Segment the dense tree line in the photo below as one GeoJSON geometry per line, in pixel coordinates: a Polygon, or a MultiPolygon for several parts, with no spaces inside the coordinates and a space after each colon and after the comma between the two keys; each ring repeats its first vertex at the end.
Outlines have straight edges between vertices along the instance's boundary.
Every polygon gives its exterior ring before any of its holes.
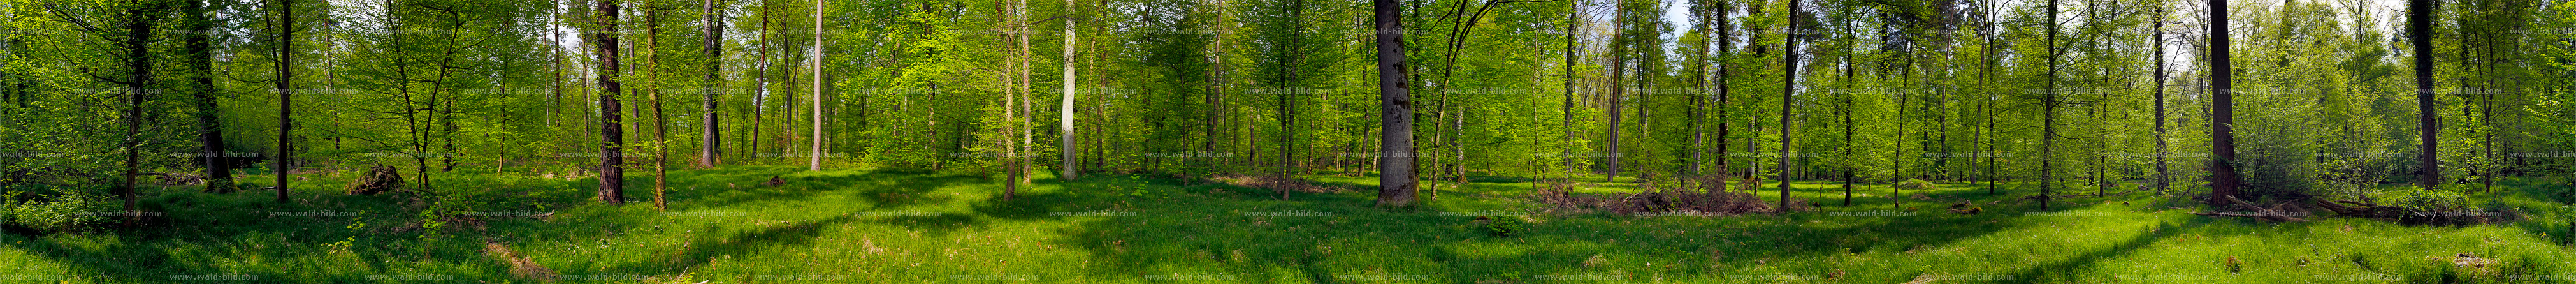
{"type": "Polygon", "coordinates": [[[319,187],[291,184],[297,174],[400,164],[426,189],[442,173],[473,170],[600,178],[600,200],[624,203],[628,169],[652,168],[657,206],[665,167],[801,163],[812,169],[883,167],[989,171],[1017,189],[1047,165],[1067,179],[1088,172],[1273,175],[1385,173],[1392,204],[1409,204],[1415,180],[1426,197],[1475,176],[1713,182],[1736,178],[1842,180],[1844,194],[1909,179],[1981,183],[1992,190],[2037,193],[2133,190],[2210,190],[2223,195],[2319,193],[2385,184],[2485,189],[2498,177],[2563,175],[2576,168],[2576,87],[2576,6],[2541,0],[2416,1],[2402,8],[2365,1],[1909,1],[1381,0],[1370,3],[1303,0],[894,1],[628,0],[544,1],[0,0],[0,95],[0,185],[102,185],[130,201],[139,176],[196,175],[232,192],[236,173],[273,175],[276,195],[319,187]]]}

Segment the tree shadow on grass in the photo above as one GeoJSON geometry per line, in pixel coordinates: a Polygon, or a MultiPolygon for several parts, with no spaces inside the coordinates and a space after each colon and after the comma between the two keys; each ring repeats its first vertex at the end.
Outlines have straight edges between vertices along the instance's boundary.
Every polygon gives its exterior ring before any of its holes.
{"type": "Polygon", "coordinates": [[[811,244],[817,238],[821,236],[826,226],[855,222],[859,217],[844,214],[829,218],[800,222],[790,225],[769,227],[726,235],[720,237],[713,234],[700,235],[691,241],[693,245],[669,258],[658,258],[654,261],[619,266],[601,271],[692,271],[722,256],[745,255],[762,250],[811,244]]]}
{"type": "Polygon", "coordinates": [[[387,264],[408,263],[420,267],[443,267],[449,270],[416,272],[467,278],[499,278],[501,263],[477,256],[477,244],[468,237],[449,235],[437,238],[418,237],[414,234],[379,234],[347,228],[354,222],[393,222],[404,217],[398,214],[366,213],[401,209],[381,196],[349,196],[305,193],[294,196],[298,203],[281,205],[268,201],[271,195],[174,193],[150,197],[142,204],[148,212],[162,212],[162,216],[146,218],[143,227],[112,229],[107,231],[76,234],[35,235],[11,234],[0,237],[1,245],[66,266],[71,275],[59,276],[106,282],[157,283],[202,280],[242,280],[271,283],[346,283],[382,281],[368,278],[396,268],[387,264]],[[297,260],[333,260],[354,257],[346,263],[310,263],[297,260]]]}
{"type": "Polygon", "coordinates": [[[979,176],[908,171],[826,172],[808,172],[800,168],[760,168],[755,170],[708,170],[728,172],[704,177],[693,171],[674,175],[691,177],[674,181],[669,187],[680,190],[672,198],[689,200],[688,205],[703,207],[726,207],[752,202],[764,202],[827,197],[833,194],[848,194],[867,201],[877,209],[891,209],[949,202],[951,197],[931,194],[944,187],[975,183],[986,179],[979,176]],[[776,186],[762,185],[772,177],[778,177],[784,184],[776,186]]]}
{"type": "MultiPolygon", "coordinates": [[[[1410,209],[1386,210],[1373,207],[1368,195],[1353,193],[1322,198],[1286,201],[1245,198],[1210,198],[1139,203],[1137,217],[1079,220],[1060,241],[1092,252],[1098,264],[1088,273],[1100,279],[1132,279],[1177,273],[1232,273],[1236,279],[1276,283],[1281,276],[1321,283],[1421,280],[1455,283],[1530,281],[1541,276],[1612,273],[1617,271],[1583,264],[1593,256],[1638,259],[1679,267],[1699,267],[1751,265],[1759,259],[1779,259],[1939,244],[1984,236],[2019,224],[1984,217],[1944,215],[1897,218],[1848,219],[1817,226],[1813,212],[1786,217],[1766,216],[1648,218],[1597,214],[1557,216],[1511,237],[1493,237],[1471,215],[1434,213],[1455,211],[1438,203],[1410,209]],[[1843,237],[1868,234],[1913,236],[1908,238],[1879,240],[1843,237]]],[[[1684,272],[1715,277],[1719,270],[1695,268],[1684,272]]]]}
{"type": "Polygon", "coordinates": [[[2152,233],[2143,234],[2107,248],[2086,252],[2061,261],[2027,267],[2013,273],[2007,274],[2016,278],[2001,281],[2001,283],[2068,283],[2076,281],[2074,274],[2077,268],[2087,267],[2106,259],[2128,254],[2148,246],[2156,242],[2181,233],[2186,230],[2198,228],[2211,222],[2209,218],[2190,218],[2187,222],[2179,226],[2169,223],[2158,223],[2152,233]]]}

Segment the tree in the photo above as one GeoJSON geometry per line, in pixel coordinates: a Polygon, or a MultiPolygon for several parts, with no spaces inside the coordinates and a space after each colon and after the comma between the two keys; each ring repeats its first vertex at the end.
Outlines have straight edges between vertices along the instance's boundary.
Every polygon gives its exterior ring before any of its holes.
{"type": "Polygon", "coordinates": [[[812,118],[813,133],[809,140],[811,147],[809,158],[809,171],[821,171],[820,162],[823,155],[823,117],[822,108],[823,86],[823,74],[822,69],[824,64],[822,40],[823,26],[822,10],[824,9],[823,1],[817,0],[813,8],[814,24],[812,43],[812,58],[810,63],[813,69],[812,118]]]}
{"type": "Polygon", "coordinates": [[[1075,101],[1074,49],[1076,37],[1073,16],[1075,7],[1072,0],[1066,0],[1063,33],[1065,41],[1062,51],[1063,92],[1059,109],[1059,150],[1062,162],[1060,180],[1072,180],[1078,177],[1078,167],[1075,143],[1074,115],[1075,101]]]}
{"type": "Polygon", "coordinates": [[[723,62],[724,9],[722,0],[703,0],[703,52],[707,59],[704,69],[702,91],[702,109],[699,158],[696,164],[700,167],[712,167],[720,162],[719,117],[719,98],[717,88],[721,84],[720,80],[723,62]]]}
{"type": "Polygon", "coordinates": [[[2232,75],[2233,71],[2230,60],[2227,0],[2209,0],[2209,28],[2210,46],[2208,50],[2211,62],[2210,75],[2212,92],[2211,107],[2211,121],[2212,159],[2209,163],[2212,171],[2212,202],[2240,195],[2240,179],[2237,173],[2234,134],[2232,75]]]}
{"type": "Polygon", "coordinates": [[[594,29],[591,41],[594,45],[597,61],[597,80],[600,87],[599,93],[601,154],[598,200],[611,204],[623,204],[623,132],[621,122],[619,67],[620,69],[618,20],[620,15],[620,0],[600,0],[595,2],[594,29]]]}
{"type": "Polygon", "coordinates": [[[1379,156],[1380,186],[1377,202],[1378,206],[1401,207],[1411,206],[1415,199],[1414,160],[1412,129],[1412,100],[1408,93],[1401,15],[1401,8],[1396,0],[1373,0],[1372,10],[1376,43],[1379,98],[1381,111],[1379,156]]]}
{"type": "Polygon", "coordinates": [[[1622,157],[1621,147],[1622,103],[1624,99],[1624,91],[1627,87],[1625,77],[1628,66],[1628,53],[1632,44],[1626,29],[1630,22],[1627,10],[1629,5],[1626,0],[1616,0],[1613,15],[1613,25],[1611,39],[1612,56],[1608,105],[1608,124],[1607,147],[1608,155],[1607,159],[1609,172],[1605,176],[1605,182],[1614,182],[1619,174],[1622,157]]]}
{"type": "Polygon", "coordinates": [[[2441,183],[2441,172],[2439,166],[2437,132],[2439,127],[2435,105],[2436,93],[2433,89],[2433,69],[2431,37],[2432,7],[2431,0],[2408,0],[2408,16],[2409,26],[2407,31],[2412,48],[2418,109],[2419,145],[2417,180],[2421,189],[2430,190],[2437,188],[2441,183]]]}
{"type": "Polygon", "coordinates": [[[277,15],[272,27],[278,33],[276,51],[278,60],[275,64],[276,71],[274,81],[279,103],[277,138],[275,142],[277,149],[271,166],[275,177],[276,203],[287,203],[290,183],[288,165],[293,160],[290,146],[293,128],[292,107],[294,90],[292,85],[293,77],[293,54],[295,19],[293,8],[293,0],[270,0],[276,2],[277,15]]]}
{"type": "Polygon", "coordinates": [[[1718,47],[1716,53],[1718,64],[1716,72],[1718,90],[1716,96],[1718,108],[1718,113],[1716,150],[1717,172],[1721,177],[1713,182],[1720,182],[1715,188],[1721,189],[1726,188],[1724,182],[1731,176],[1728,143],[1730,135],[1730,116],[1732,105],[1729,101],[1731,95],[1728,82],[1729,70],[1732,65],[1727,63],[1731,49],[1733,26],[1729,24],[1729,9],[1723,0],[1710,0],[1717,1],[1714,16],[1716,23],[1718,47]]]}
{"type": "Polygon", "coordinates": [[[2167,131],[2166,82],[2166,73],[2168,66],[2165,61],[2164,47],[2167,43],[2164,39],[2163,23],[2166,15],[2161,4],[2152,11],[2153,28],[2152,33],[2155,62],[2153,94],[2156,154],[2155,159],[2156,174],[2154,186],[2160,194],[2169,186],[2169,172],[2167,161],[2169,135],[2167,131]]]}
{"type": "Polygon", "coordinates": [[[1796,43],[1799,33],[1797,22],[1797,14],[1801,9],[1800,0],[1790,0],[1786,21],[1788,35],[1784,37],[1783,52],[1784,61],[1782,106],[1780,113],[1780,127],[1779,192],[1778,209],[1784,211],[1789,209],[1789,192],[1791,188],[1790,175],[1790,162],[1792,158],[1790,145],[1792,130],[1792,115],[1796,85],[1798,53],[1796,43]]]}
{"type": "Polygon", "coordinates": [[[1577,53],[1581,48],[1577,42],[1580,31],[1578,26],[1582,21],[1580,0],[1569,1],[1569,10],[1565,29],[1564,46],[1563,79],[1564,88],[1560,110],[1562,117],[1560,128],[1563,134],[1564,152],[1560,153],[1564,164],[1564,178],[1570,181],[1575,167],[1573,151],[1576,147],[1572,122],[1576,85],[1579,80],[1574,71],[1577,61],[1577,53]]]}
{"type": "Polygon", "coordinates": [[[215,24],[212,14],[206,10],[206,0],[187,0],[183,10],[186,29],[192,31],[182,36],[185,47],[183,63],[186,67],[187,90],[194,98],[197,109],[196,116],[199,128],[200,152],[195,155],[205,168],[207,181],[204,190],[210,192],[228,193],[234,191],[229,156],[225,154],[225,141],[219,116],[220,108],[214,78],[214,68],[211,38],[208,34],[215,24]]]}
{"type": "Polygon", "coordinates": [[[2046,35],[2047,49],[2045,88],[2040,92],[2042,108],[2043,124],[2041,137],[2042,145],[2040,176],[2040,210],[2047,210],[2052,197],[2055,167],[2054,145],[2057,134],[2056,127],[2056,111],[2060,103],[2058,85],[2059,68],[2058,61],[2060,54],[2057,44],[2059,26],[2058,22],[2059,6],[2057,0],[2049,0],[2046,5],[2048,22],[2046,35]]]}

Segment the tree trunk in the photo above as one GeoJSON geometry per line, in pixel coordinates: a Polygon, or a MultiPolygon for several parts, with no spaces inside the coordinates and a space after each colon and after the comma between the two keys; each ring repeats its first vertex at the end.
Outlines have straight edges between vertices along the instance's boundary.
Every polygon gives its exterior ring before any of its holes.
{"type": "Polygon", "coordinates": [[[213,24],[212,15],[205,10],[206,2],[202,0],[185,0],[186,29],[194,31],[184,36],[185,56],[183,60],[187,68],[188,91],[194,98],[199,129],[200,152],[195,155],[205,168],[206,183],[204,191],[228,193],[233,191],[233,179],[231,171],[231,157],[226,154],[225,142],[219,112],[218,91],[214,85],[211,36],[204,32],[212,29],[213,24]]]}
{"type": "Polygon", "coordinates": [[[1373,0],[1374,30],[1381,111],[1381,140],[1379,152],[1380,188],[1376,205],[1394,207],[1410,207],[1415,200],[1416,182],[1414,178],[1415,156],[1413,146],[1412,100],[1409,94],[1406,72],[1400,5],[1396,0],[1373,0]]]}
{"type": "Polygon", "coordinates": [[[1787,28],[1784,37],[1784,70],[1782,105],[1780,113],[1780,129],[1779,186],[1778,210],[1784,211],[1789,210],[1789,193],[1791,189],[1790,170],[1791,149],[1789,146],[1792,139],[1792,123],[1793,100],[1796,89],[1797,65],[1796,35],[1798,34],[1796,17],[1795,13],[1801,9],[1799,0],[1790,0],[1787,15],[1787,28]]]}
{"type": "Polygon", "coordinates": [[[623,131],[621,123],[619,64],[618,27],[620,8],[618,0],[603,0],[595,3],[597,31],[592,41],[597,53],[597,78],[600,89],[598,93],[600,106],[601,155],[598,200],[612,204],[623,204],[623,131]]]}
{"type": "Polygon", "coordinates": [[[275,178],[276,203],[287,203],[290,182],[288,165],[292,160],[292,154],[289,147],[292,130],[293,72],[292,68],[294,16],[292,7],[294,0],[273,0],[279,3],[276,8],[279,15],[273,28],[278,32],[277,61],[274,81],[279,100],[279,120],[278,135],[275,141],[277,148],[272,165],[275,178]]]}
{"type": "Polygon", "coordinates": [[[1575,77],[1574,67],[1577,63],[1577,53],[1580,49],[1577,43],[1579,33],[1578,26],[1582,20],[1580,12],[1580,1],[1569,1],[1569,15],[1565,31],[1565,56],[1563,66],[1564,94],[1560,112],[1563,116],[1560,128],[1563,132],[1564,146],[1561,156],[1564,164],[1563,175],[1566,180],[1572,180],[1572,172],[1575,167],[1573,152],[1576,146],[1572,124],[1573,116],[1571,110],[1574,106],[1575,88],[1579,78],[1575,77]]]}
{"type": "MultiPolygon", "coordinates": [[[[823,1],[817,0],[813,8],[814,20],[814,26],[811,45],[812,53],[811,65],[813,74],[813,92],[808,96],[812,97],[812,134],[809,138],[810,145],[809,158],[809,171],[820,171],[820,161],[824,154],[823,143],[823,121],[822,104],[824,80],[823,68],[824,64],[823,51],[823,22],[822,11],[825,7],[823,1]]],[[[1024,78],[1026,72],[1022,72],[1024,78]]]]}
{"type": "MultiPolygon", "coordinates": [[[[1074,56],[1075,37],[1073,17],[1068,15],[1064,20],[1063,32],[1065,41],[1062,52],[1063,93],[1059,110],[1059,150],[1061,157],[1060,180],[1075,180],[1078,176],[1077,158],[1075,145],[1074,108],[1076,78],[1074,74],[1074,56]]],[[[1070,15],[1074,6],[1072,0],[1066,0],[1065,4],[1066,14],[1070,15]]]]}
{"type": "Polygon", "coordinates": [[[152,89],[153,56],[149,44],[154,36],[154,25],[158,20],[156,8],[139,6],[128,9],[122,19],[124,39],[117,41],[125,53],[129,76],[124,83],[128,109],[126,116],[125,146],[126,154],[124,181],[116,193],[123,202],[125,216],[129,218],[140,217],[134,214],[138,208],[136,196],[142,138],[140,134],[145,96],[159,91],[152,89]]]}
{"type": "MultiPolygon", "coordinates": [[[[2056,110],[2059,104],[2058,100],[2057,80],[2059,73],[2058,61],[2060,53],[2056,46],[2059,31],[2058,21],[2050,21],[2046,31],[2048,52],[2046,56],[2047,73],[2043,89],[2040,95],[2043,112],[2042,151],[2041,155],[2039,208],[2044,211],[2048,210],[2053,188],[2055,166],[2053,153],[2056,134],[2056,110]]],[[[2056,19],[2059,13],[2058,2],[2054,0],[2049,0],[2046,6],[2048,19],[2056,19]]]]}
{"type": "Polygon", "coordinates": [[[2210,71],[2213,91],[2211,117],[2213,149],[2211,162],[2213,185],[2212,198],[2235,197],[2240,194],[2240,180],[2235,163],[2235,144],[2233,132],[2232,73],[2229,38],[2227,0],[2210,0],[2209,36],[2212,44],[2209,51],[2212,63],[2210,71]]]}
{"type": "Polygon", "coordinates": [[[1731,26],[1728,21],[1731,9],[1725,8],[1723,0],[1720,0],[1716,18],[1718,49],[1716,50],[1718,66],[1716,71],[1718,91],[1717,95],[1718,112],[1716,148],[1717,172],[1721,177],[1714,182],[1721,182],[1715,188],[1722,190],[1726,188],[1725,182],[1731,177],[1730,164],[1730,153],[1727,147],[1730,135],[1730,93],[1728,79],[1730,65],[1725,61],[1732,46],[1731,26]]]}
{"type": "Polygon", "coordinates": [[[667,210],[667,162],[669,155],[669,137],[667,132],[668,120],[660,93],[665,88],[660,75],[665,68],[661,61],[660,33],[662,9],[656,4],[647,4],[647,20],[648,34],[646,51],[648,52],[646,77],[651,88],[647,90],[654,118],[654,131],[656,135],[652,140],[655,147],[654,166],[654,205],[657,210],[667,210]]]}
{"type": "Polygon", "coordinates": [[[704,67],[703,87],[701,87],[702,103],[701,131],[699,155],[697,165],[702,168],[710,168],[720,162],[719,117],[719,89],[723,60],[722,48],[725,22],[724,9],[721,0],[704,0],[703,5],[704,21],[703,42],[703,52],[708,59],[704,67]]]}
{"type": "Polygon", "coordinates": [[[2157,193],[2162,194],[2170,183],[2169,167],[2167,163],[2168,149],[2167,113],[2165,88],[2167,67],[2164,47],[2166,43],[2162,28],[2166,14],[2162,8],[2153,9],[2153,41],[2155,61],[2153,99],[2155,116],[2156,178],[2154,183],[2157,193]]]}
{"type": "Polygon", "coordinates": [[[1621,135],[1622,101],[1624,100],[1625,76],[1629,40],[1625,39],[1625,26],[1627,22],[1625,10],[1627,2],[1616,2],[1613,17],[1611,43],[1611,56],[1613,57],[1610,78],[1610,96],[1608,102],[1608,122],[1607,152],[1608,172],[1605,176],[1605,182],[1614,182],[1621,171],[1621,135]]]}

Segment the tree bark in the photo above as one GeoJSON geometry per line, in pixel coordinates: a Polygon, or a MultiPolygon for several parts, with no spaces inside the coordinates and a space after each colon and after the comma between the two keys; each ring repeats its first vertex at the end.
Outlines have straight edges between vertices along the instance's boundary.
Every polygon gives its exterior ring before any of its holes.
{"type": "Polygon", "coordinates": [[[225,140],[219,115],[220,107],[213,75],[213,60],[211,37],[207,32],[213,28],[212,16],[204,7],[208,4],[203,0],[186,0],[184,15],[187,19],[185,24],[190,32],[184,36],[185,56],[183,60],[187,67],[188,91],[194,98],[197,109],[196,116],[199,128],[200,152],[195,155],[205,168],[206,184],[204,191],[228,193],[232,192],[233,180],[229,155],[226,155],[225,140]]]}
{"type": "Polygon", "coordinates": [[[277,149],[271,165],[275,177],[276,201],[281,204],[289,202],[288,194],[290,185],[288,164],[292,161],[292,154],[289,147],[293,128],[291,112],[294,90],[292,86],[293,77],[293,33],[294,25],[293,0],[272,0],[277,2],[278,17],[274,25],[279,35],[276,50],[278,58],[274,81],[279,102],[277,149]]]}
{"type": "Polygon", "coordinates": [[[601,155],[598,200],[612,204],[623,204],[623,131],[621,123],[621,109],[619,99],[621,85],[618,76],[620,69],[618,23],[620,5],[618,0],[602,0],[595,3],[595,23],[597,27],[592,40],[597,54],[600,113],[601,155]]]}
{"type": "Polygon", "coordinates": [[[2228,22],[2227,0],[2210,0],[2210,50],[2212,67],[2210,71],[2213,91],[2211,118],[2213,147],[2211,166],[2212,170],[2213,198],[2223,197],[2232,198],[2240,194],[2240,180],[2235,164],[2235,141],[2233,133],[2232,76],[2228,22]]]}
{"type": "Polygon", "coordinates": [[[1786,18],[1787,26],[1783,49],[1784,65],[1783,94],[1780,121],[1780,129],[1779,186],[1778,210],[1789,211],[1789,193],[1791,189],[1790,170],[1791,149],[1789,146],[1792,139],[1792,114],[1793,110],[1798,53],[1796,49],[1797,28],[1796,13],[1800,9],[1801,0],[1790,0],[1786,18]]]}
{"type": "Polygon", "coordinates": [[[1381,111],[1381,140],[1379,152],[1380,190],[1376,205],[1392,207],[1409,207],[1415,201],[1416,181],[1414,176],[1415,156],[1413,146],[1412,100],[1409,94],[1406,71],[1400,5],[1396,0],[1373,0],[1374,30],[1381,111]]]}
{"type": "Polygon", "coordinates": [[[817,0],[813,8],[814,24],[811,47],[812,53],[811,65],[813,78],[812,82],[813,92],[808,96],[812,97],[812,134],[809,138],[810,145],[809,158],[809,171],[821,171],[820,162],[823,155],[823,121],[822,104],[824,80],[823,68],[824,64],[823,51],[823,22],[822,11],[825,7],[823,0],[817,0]]]}
{"type": "Polygon", "coordinates": [[[1076,37],[1074,30],[1073,11],[1073,0],[1065,0],[1065,9],[1068,16],[1064,17],[1063,33],[1065,40],[1062,50],[1062,70],[1063,92],[1059,109],[1059,150],[1062,164],[1059,180],[1073,180],[1078,178],[1078,159],[1075,145],[1074,112],[1076,78],[1074,72],[1074,49],[1076,37]]]}
{"type": "Polygon", "coordinates": [[[702,108],[700,146],[697,167],[710,168],[720,163],[721,143],[719,131],[719,89],[723,60],[722,44],[723,40],[725,19],[722,0],[704,0],[702,11],[705,15],[703,21],[705,28],[702,34],[704,38],[702,51],[708,60],[704,67],[702,94],[702,108]]]}
{"type": "Polygon", "coordinates": [[[2166,96],[2165,89],[2167,67],[2164,48],[2166,43],[2164,37],[2163,28],[2165,13],[2161,7],[2153,10],[2153,48],[2155,55],[2153,102],[2155,114],[2156,179],[2154,185],[2158,193],[2163,193],[2170,182],[2170,177],[2168,163],[2168,138],[2166,96]]]}
{"type": "Polygon", "coordinates": [[[1624,37],[1628,14],[1624,12],[1627,5],[1624,1],[1614,2],[1615,7],[1613,17],[1611,43],[1611,53],[1612,59],[1610,79],[1610,96],[1608,102],[1608,128],[1609,132],[1607,150],[1608,172],[1605,176],[1605,182],[1614,182],[1620,173],[1622,156],[1620,151],[1621,141],[1621,133],[1622,103],[1624,96],[1628,46],[1632,42],[1624,37]]]}
{"type": "MultiPolygon", "coordinates": [[[[2060,53],[2056,46],[2059,31],[2058,22],[2051,20],[2048,25],[2046,34],[2048,51],[2046,60],[2047,70],[2044,87],[2040,93],[2043,112],[2042,151],[2041,155],[2039,209],[2048,210],[2053,188],[2055,166],[2053,153],[2056,133],[2056,110],[2059,104],[2058,100],[2057,79],[2059,75],[2058,61],[2060,53]]],[[[2056,19],[2059,13],[2058,2],[2054,0],[2049,0],[2046,7],[2048,19],[2056,19]]]]}

